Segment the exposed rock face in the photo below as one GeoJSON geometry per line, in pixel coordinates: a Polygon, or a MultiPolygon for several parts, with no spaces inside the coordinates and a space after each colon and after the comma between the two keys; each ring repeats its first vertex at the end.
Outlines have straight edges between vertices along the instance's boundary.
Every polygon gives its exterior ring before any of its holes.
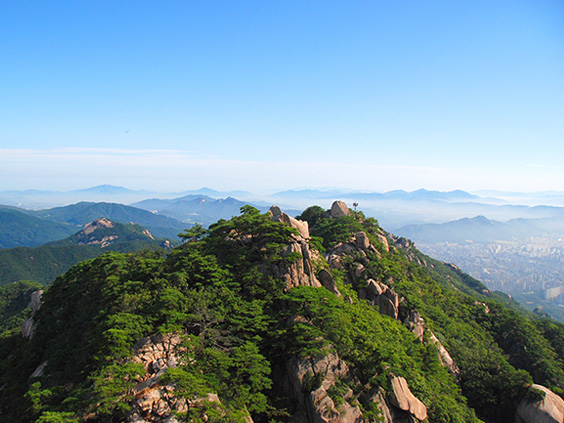
{"type": "Polygon", "coordinates": [[[299,232],[301,237],[305,239],[309,239],[309,227],[308,222],[298,220],[286,214],[287,213],[282,213],[279,207],[275,205],[270,207],[270,212],[272,216],[271,218],[273,221],[282,222],[287,224],[291,227],[296,228],[299,232]]]}
{"type": "Polygon", "coordinates": [[[448,368],[451,373],[456,377],[457,379],[460,373],[460,370],[452,358],[449,353],[432,331],[429,331],[430,335],[429,340],[437,349],[438,354],[441,362],[444,366],[448,368]]]}
{"type": "Polygon", "coordinates": [[[341,201],[334,201],[331,207],[330,214],[331,218],[336,218],[350,215],[351,213],[349,209],[345,203],[341,201]]]}
{"type": "Polygon", "coordinates": [[[368,403],[374,403],[380,412],[380,418],[379,422],[384,423],[416,423],[416,419],[408,412],[395,407],[391,402],[384,394],[383,390],[379,389],[376,393],[372,393],[368,398],[368,403]]]}
{"type": "Polygon", "coordinates": [[[318,278],[322,285],[328,290],[339,296],[341,295],[337,288],[336,284],[333,278],[333,277],[329,271],[325,269],[322,269],[318,274],[318,278]]]}
{"type": "Polygon", "coordinates": [[[37,325],[37,322],[34,321],[34,316],[36,312],[40,309],[41,305],[41,298],[44,291],[43,290],[39,290],[33,292],[30,297],[30,301],[27,307],[32,308],[32,315],[23,322],[21,326],[21,333],[24,338],[32,339],[34,333],[37,325]]]}
{"type": "Polygon", "coordinates": [[[421,341],[426,328],[424,319],[421,317],[419,312],[413,310],[409,313],[408,320],[408,327],[421,341]]]}
{"type": "Polygon", "coordinates": [[[564,400],[546,387],[534,384],[530,387],[545,393],[545,398],[541,401],[534,402],[524,399],[519,405],[517,410],[516,423],[562,423],[564,420],[564,400]]]}
{"type": "Polygon", "coordinates": [[[368,249],[370,246],[370,242],[368,238],[366,233],[362,231],[361,231],[356,234],[355,238],[355,242],[358,247],[362,249],[368,249]]]}
{"type": "Polygon", "coordinates": [[[44,375],[44,370],[48,363],[49,362],[45,361],[38,366],[30,376],[30,378],[40,377],[44,375]]]}
{"type": "Polygon", "coordinates": [[[286,289],[290,289],[297,286],[306,286],[321,287],[322,285],[317,279],[314,273],[312,259],[316,252],[309,249],[308,243],[303,240],[295,240],[282,250],[282,257],[289,257],[291,253],[297,253],[302,257],[291,264],[273,264],[272,269],[273,275],[284,279],[286,283],[286,289]]]}
{"type": "Polygon", "coordinates": [[[428,267],[428,263],[426,261],[419,258],[414,251],[416,249],[414,243],[408,239],[403,237],[399,237],[389,234],[388,236],[392,239],[395,247],[400,248],[405,251],[406,255],[409,260],[418,264],[424,267],[428,267]]]}
{"type": "Polygon", "coordinates": [[[114,226],[113,222],[105,218],[99,218],[90,223],[86,224],[83,228],[83,233],[87,235],[91,234],[93,232],[98,229],[107,228],[113,228],[114,226]]]}
{"type": "Polygon", "coordinates": [[[31,308],[33,313],[37,312],[40,309],[41,305],[41,301],[42,295],[44,291],[43,290],[33,291],[30,297],[30,302],[29,302],[27,307],[31,308]]]}
{"type": "Polygon", "coordinates": [[[142,232],[144,235],[153,240],[154,240],[154,238],[150,232],[146,229],[145,228],[142,232]]]}
{"type": "Polygon", "coordinates": [[[272,271],[275,277],[280,277],[284,279],[286,283],[286,290],[298,286],[308,286],[319,287],[323,286],[316,277],[314,270],[313,261],[319,258],[316,251],[310,250],[308,242],[309,238],[308,222],[303,222],[295,219],[280,211],[279,207],[273,205],[270,210],[272,220],[285,223],[299,230],[299,234],[282,250],[281,255],[286,258],[295,253],[302,257],[289,264],[276,264],[272,265],[272,271]]]}
{"type": "MultiPolygon", "coordinates": [[[[180,354],[186,350],[182,345],[182,337],[177,334],[157,334],[152,336],[140,339],[134,346],[134,355],[131,361],[142,364],[146,371],[145,375],[141,378],[133,390],[134,400],[129,404],[132,406],[131,411],[127,417],[127,423],[179,423],[174,414],[179,413],[186,413],[191,409],[202,407],[199,417],[203,422],[208,420],[205,410],[211,405],[221,409],[221,402],[216,393],[209,393],[205,396],[194,400],[188,400],[177,396],[174,384],[166,384],[162,382],[161,377],[168,368],[173,368],[182,363],[180,354]]],[[[248,414],[244,419],[249,423],[253,423],[252,418],[248,414]]]]}
{"type": "Polygon", "coordinates": [[[358,406],[348,403],[352,396],[352,389],[343,397],[344,403],[337,406],[327,392],[340,379],[351,377],[348,365],[338,357],[337,353],[330,353],[322,358],[294,358],[288,362],[287,371],[294,397],[298,399],[299,404],[292,420],[296,422],[335,423],[353,423],[362,421],[362,411],[358,406]],[[309,392],[308,383],[317,376],[320,386],[313,386],[313,390],[309,392]]]}
{"type": "Polygon", "coordinates": [[[390,248],[389,247],[388,239],[387,238],[384,234],[380,233],[376,235],[377,236],[380,243],[382,244],[385,251],[389,252],[390,248]]]}
{"type": "Polygon", "coordinates": [[[370,279],[368,281],[366,290],[368,299],[372,300],[373,304],[374,305],[378,306],[380,312],[397,320],[399,311],[399,296],[394,290],[381,282],[370,279]]]}
{"type": "Polygon", "coordinates": [[[131,362],[140,363],[144,366],[146,373],[133,390],[134,398],[132,405],[132,410],[127,420],[128,423],[163,422],[174,422],[174,412],[187,412],[189,405],[186,400],[175,397],[174,385],[163,385],[159,380],[166,370],[177,366],[179,359],[178,354],[182,340],[180,336],[176,334],[158,335],[143,338],[136,343],[134,356],[131,362]]]}
{"type": "Polygon", "coordinates": [[[412,394],[406,380],[402,377],[394,376],[391,378],[392,388],[392,392],[390,398],[392,404],[400,409],[408,412],[420,421],[427,419],[427,410],[424,404],[412,394]]]}

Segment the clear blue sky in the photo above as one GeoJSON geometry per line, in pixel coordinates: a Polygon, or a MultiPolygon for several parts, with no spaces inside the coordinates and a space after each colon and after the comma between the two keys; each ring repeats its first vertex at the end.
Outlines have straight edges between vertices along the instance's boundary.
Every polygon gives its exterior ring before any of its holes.
{"type": "Polygon", "coordinates": [[[0,2],[0,190],[33,188],[63,190],[108,183],[138,189],[180,190],[207,187],[261,191],[306,187],[344,187],[375,191],[398,189],[499,189],[524,191],[564,189],[564,2],[559,0],[503,1],[190,1],[45,1],[5,0],[0,2]]]}

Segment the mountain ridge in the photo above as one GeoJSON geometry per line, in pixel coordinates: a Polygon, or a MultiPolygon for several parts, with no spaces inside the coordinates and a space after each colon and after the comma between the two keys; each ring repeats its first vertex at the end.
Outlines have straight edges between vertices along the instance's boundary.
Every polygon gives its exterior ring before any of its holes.
{"type": "Polygon", "coordinates": [[[375,221],[337,201],[329,211],[315,205],[294,219],[273,206],[267,214],[245,205],[238,216],[211,224],[208,230],[194,227],[184,233],[185,244],[164,255],[146,251],[135,254],[109,253],[75,266],[46,290],[37,313],[26,322],[26,339],[15,332],[0,338],[0,380],[5,388],[0,391],[0,411],[15,423],[49,419],[95,422],[107,421],[150,422],[226,419],[236,422],[304,422],[383,421],[394,423],[402,421],[510,423],[517,416],[529,423],[546,395],[557,402],[564,386],[562,337],[564,326],[523,314],[509,298],[490,291],[460,270],[425,256],[407,239],[390,235],[375,221]]]}
{"type": "Polygon", "coordinates": [[[138,225],[131,224],[127,225],[100,218],[85,225],[83,229],[64,239],[47,243],[36,247],[20,247],[0,250],[0,285],[6,285],[15,281],[31,280],[43,284],[47,284],[79,262],[96,257],[107,251],[130,252],[146,248],[171,248],[172,246],[166,239],[156,238],[147,230],[138,225]]]}

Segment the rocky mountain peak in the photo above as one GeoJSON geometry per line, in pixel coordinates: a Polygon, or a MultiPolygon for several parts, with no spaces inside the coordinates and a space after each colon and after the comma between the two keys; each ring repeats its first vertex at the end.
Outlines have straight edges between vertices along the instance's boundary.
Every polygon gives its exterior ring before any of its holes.
{"type": "Polygon", "coordinates": [[[331,217],[336,218],[344,216],[347,216],[351,214],[349,209],[346,204],[342,201],[334,201],[332,205],[330,213],[331,217]]]}
{"type": "Polygon", "coordinates": [[[85,225],[82,231],[83,231],[84,234],[88,235],[99,229],[108,228],[112,228],[116,225],[112,222],[106,218],[99,218],[85,225]]]}

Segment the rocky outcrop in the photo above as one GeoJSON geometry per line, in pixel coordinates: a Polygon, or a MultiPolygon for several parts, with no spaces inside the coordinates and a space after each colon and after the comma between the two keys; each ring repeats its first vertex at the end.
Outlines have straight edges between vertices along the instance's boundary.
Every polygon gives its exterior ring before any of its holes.
{"type": "Polygon", "coordinates": [[[331,292],[332,292],[338,296],[340,296],[341,295],[337,288],[336,284],[333,277],[329,271],[325,269],[322,269],[318,274],[318,279],[325,288],[331,292]]]}
{"type": "Polygon", "coordinates": [[[393,376],[391,377],[392,391],[390,397],[391,403],[398,408],[407,412],[414,416],[418,421],[424,421],[427,417],[427,410],[425,405],[417,398],[413,395],[406,381],[403,377],[393,376]]]}
{"type": "Polygon", "coordinates": [[[34,378],[43,376],[44,375],[44,371],[48,363],[47,361],[43,361],[34,371],[30,376],[30,378],[34,378]]]}
{"type": "Polygon", "coordinates": [[[418,311],[411,310],[409,314],[407,323],[409,330],[415,334],[417,338],[419,338],[422,342],[424,333],[426,328],[424,319],[423,319],[418,311]]]}
{"type": "Polygon", "coordinates": [[[351,398],[353,393],[350,389],[342,398],[341,404],[337,405],[329,393],[331,389],[339,380],[350,379],[351,376],[349,366],[334,353],[328,353],[325,357],[319,358],[312,357],[306,358],[294,358],[287,363],[287,374],[289,378],[292,397],[297,399],[296,409],[294,411],[292,421],[296,423],[300,422],[331,423],[349,423],[362,422],[362,412],[359,406],[352,404],[351,398]]]}
{"type": "Polygon", "coordinates": [[[290,226],[298,230],[301,237],[305,239],[310,239],[308,222],[298,220],[282,212],[278,206],[274,205],[270,207],[271,220],[285,223],[290,226]]]}
{"type": "Polygon", "coordinates": [[[99,218],[89,223],[84,226],[82,232],[86,235],[88,235],[92,233],[96,230],[101,229],[113,228],[115,225],[109,220],[105,218],[99,218]]]}
{"type": "Polygon", "coordinates": [[[529,388],[544,394],[544,399],[534,400],[526,398],[522,400],[517,409],[516,423],[562,423],[564,420],[564,400],[549,389],[541,385],[534,384],[529,388]]]}
{"type": "Polygon", "coordinates": [[[378,233],[377,235],[378,241],[382,244],[383,248],[387,253],[388,251],[389,253],[390,249],[387,237],[382,233],[378,233]]]}
{"type": "Polygon", "coordinates": [[[380,313],[396,319],[398,318],[399,310],[399,295],[392,289],[381,282],[369,279],[366,288],[367,298],[372,301],[372,304],[378,306],[380,313]]]}
{"type": "Polygon", "coordinates": [[[370,242],[366,233],[362,231],[360,231],[356,233],[355,238],[355,242],[356,246],[360,248],[365,250],[370,248],[370,242]]]}
{"type": "Polygon", "coordinates": [[[24,338],[32,339],[34,333],[37,325],[37,323],[34,319],[35,313],[40,309],[41,305],[41,298],[44,291],[43,290],[39,290],[33,292],[30,297],[30,301],[27,307],[32,309],[32,315],[23,322],[21,326],[21,333],[24,338]]]}
{"type": "Polygon", "coordinates": [[[290,289],[297,286],[306,286],[321,287],[322,285],[318,280],[315,274],[313,264],[313,258],[317,253],[314,251],[310,250],[308,243],[303,240],[295,240],[285,247],[281,253],[282,257],[287,259],[293,254],[294,259],[290,261],[286,260],[280,263],[272,264],[272,272],[275,277],[282,278],[286,284],[286,289],[290,289]]]}
{"type": "Polygon", "coordinates": [[[345,203],[341,201],[334,201],[332,205],[330,211],[330,215],[332,218],[336,218],[350,215],[351,213],[349,209],[345,203]]]}
{"type": "MultiPolygon", "coordinates": [[[[221,415],[225,412],[217,394],[211,393],[195,399],[188,399],[177,396],[176,385],[172,383],[164,383],[162,377],[167,369],[187,364],[182,361],[182,354],[187,350],[182,345],[182,336],[175,334],[158,334],[140,339],[134,346],[134,355],[130,362],[142,364],[146,372],[138,381],[132,392],[134,400],[130,402],[131,410],[126,419],[126,423],[178,423],[176,413],[198,412],[197,418],[201,421],[208,421],[206,413],[210,408],[215,408],[221,415]]],[[[245,417],[246,423],[254,423],[248,412],[245,417]]]]}
{"type": "Polygon", "coordinates": [[[414,262],[424,267],[429,267],[428,263],[424,260],[418,257],[416,253],[417,249],[412,241],[404,237],[398,237],[391,234],[387,234],[393,242],[393,246],[402,249],[405,253],[409,261],[414,262]]]}
{"type": "Polygon", "coordinates": [[[457,380],[460,374],[460,370],[452,358],[447,350],[435,335],[432,331],[428,331],[429,335],[428,338],[430,343],[432,343],[437,349],[439,359],[443,365],[448,368],[451,373],[455,376],[457,380]]]}
{"type": "Polygon", "coordinates": [[[132,404],[132,410],[127,419],[127,423],[174,422],[174,412],[187,412],[190,405],[185,399],[179,398],[175,395],[174,385],[161,383],[161,377],[167,369],[176,367],[179,363],[179,352],[182,351],[181,344],[183,339],[177,334],[170,334],[164,335],[159,334],[143,338],[134,345],[134,355],[131,361],[142,364],[146,371],[133,390],[134,399],[132,404]]]}
{"type": "Polygon", "coordinates": [[[383,423],[415,423],[416,421],[414,417],[408,412],[400,409],[391,404],[391,400],[385,395],[384,391],[380,388],[375,393],[373,392],[368,395],[367,403],[373,403],[379,411],[378,422],[383,423]]]}
{"type": "Polygon", "coordinates": [[[272,206],[270,210],[272,220],[285,223],[298,230],[299,235],[295,235],[291,241],[281,252],[281,256],[286,259],[282,263],[273,264],[271,269],[274,276],[284,279],[286,283],[286,289],[290,289],[297,286],[306,286],[321,287],[323,286],[316,277],[314,269],[313,261],[321,259],[316,251],[309,248],[309,232],[307,222],[303,222],[293,218],[281,212],[278,206],[272,206]]]}

